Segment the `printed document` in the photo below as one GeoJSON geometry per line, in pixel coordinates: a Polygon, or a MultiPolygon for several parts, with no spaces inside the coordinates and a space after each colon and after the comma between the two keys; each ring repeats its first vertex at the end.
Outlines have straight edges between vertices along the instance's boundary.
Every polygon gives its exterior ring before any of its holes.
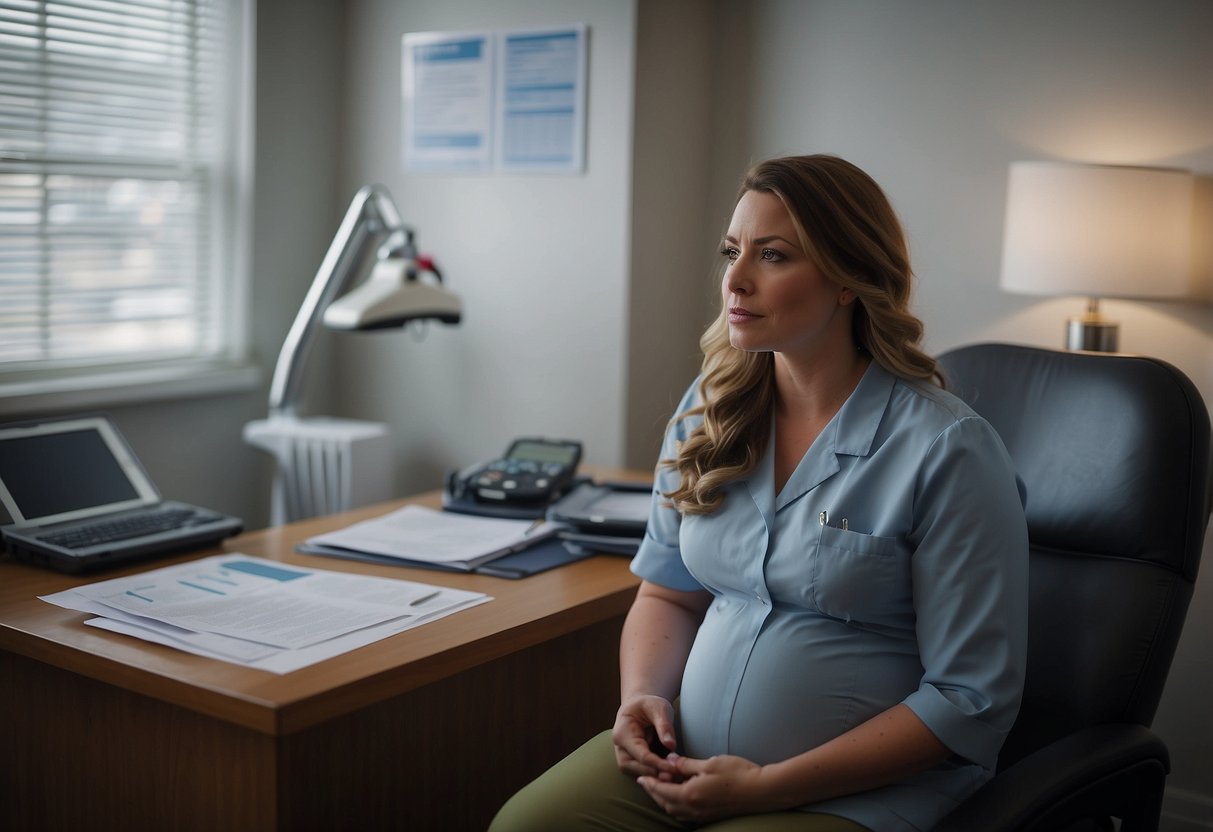
{"type": "Polygon", "coordinates": [[[241,554],[226,554],[130,576],[94,583],[41,598],[49,603],[99,616],[86,624],[136,636],[192,652],[282,673],[302,667],[491,599],[487,595],[408,581],[304,568],[241,554]]]}
{"type": "Polygon", "coordinates": [[[557,523],[483,517],[440,511],[411,504],[397,511],[329,533],[309,538],[303,547],[328,547],[385,556],[420,565],[432,565],[466,571],[511,552],[521,551],[566,527],[557,523]]]}

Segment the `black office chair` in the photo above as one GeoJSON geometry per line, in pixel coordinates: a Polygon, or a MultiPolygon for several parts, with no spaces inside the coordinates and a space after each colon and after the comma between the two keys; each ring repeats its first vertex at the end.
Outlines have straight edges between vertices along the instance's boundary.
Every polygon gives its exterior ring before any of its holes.
{"type": "Polygon", "coordinates": [[[1062,352],[1018,346],[987,344],[956,349],[939,358],[950,388],[990,422],[1001,435],[1027,487],[1026,509],[1030,542],[1030,613],[1027,679],[1022,709],[999,759],[998,774],[936,828],[936,832],[1111,829],[1110,817],[1121,818],[1123,832],[1157,831],[1165,779],[1171,767],[1166,746],[1150,729],[1192,594],[1210,510],[1210,422],[1203,400],[1188,378],[1164,361],[1128,355],[1062,352]]]}

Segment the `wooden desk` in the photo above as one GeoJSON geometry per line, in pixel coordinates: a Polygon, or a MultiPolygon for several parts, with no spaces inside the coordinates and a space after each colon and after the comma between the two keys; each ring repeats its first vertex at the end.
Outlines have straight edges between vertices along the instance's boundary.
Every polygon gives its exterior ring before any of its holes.
{"type": "MultiPolygon", "coordinates": [[[[613,720],[618,698],[617,644],[621,623],[638,584],[623,558],[597,557],[520,580],[364,564],[296,554],[296,541],[386,511],[403,501],[235,537],[222,548],[311,567],[407,579],[485,592],[496,600],[283,676],[192,655],[83,625],[87,616],[47,604],[36,597],[89,582],[216,553],[217,549],[89,576],[67,576],[7,562],[0,563],[0,826],[6,830],[86,829],[163,830],[482,830],[509,795],[613,720]]],[[[415,501],[437,505],[436,494],[415,501]]]]}

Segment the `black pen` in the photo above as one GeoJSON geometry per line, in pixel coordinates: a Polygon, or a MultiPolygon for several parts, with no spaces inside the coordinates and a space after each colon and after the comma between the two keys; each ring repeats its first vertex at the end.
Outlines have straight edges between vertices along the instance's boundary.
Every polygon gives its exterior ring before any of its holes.
{"type": "Polygon", "coordinates": [[[441,591],[436,591],[420,597],[410,602],[410,606],[413,607],[419,606],[437,597],[441,594],[441,591]]]}

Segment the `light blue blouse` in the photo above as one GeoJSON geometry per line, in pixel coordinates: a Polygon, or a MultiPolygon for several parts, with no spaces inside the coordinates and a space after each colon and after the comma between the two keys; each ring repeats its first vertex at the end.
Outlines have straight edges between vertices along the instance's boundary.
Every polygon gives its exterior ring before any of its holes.
{"type": "MultiPolygon", "coordinates": [[[[631,568],[639,577],[676,590],[708,590],[715,596],[691,649],[681,688],[679,751],[694,758],[731,753],[764,764],[792,757],[845,732],[897,703],[905,703],[955,755],[943,764],[893,785],[804,807],[849,818],[877,832],[928,829],[989,777],[1020,704],[1025,663],[1027,619],[1027,537],[1021,484],[996,432],[959,399],[933,386],[903,381],[872,362],[856,389],[804,456],[781,492],[774,494],[773,439],[753,474],[728,486],[723,506],[711,514],[682,517],[659,493],[676,487],[672,470],[658,466],[648,530],[631,568]]],[[[699,422],[699,417],[672,422],[661,451],[666,460],[699,422]]],[[[679,414],[698,403],[697,383],[685,394],[679,414]]]]}

